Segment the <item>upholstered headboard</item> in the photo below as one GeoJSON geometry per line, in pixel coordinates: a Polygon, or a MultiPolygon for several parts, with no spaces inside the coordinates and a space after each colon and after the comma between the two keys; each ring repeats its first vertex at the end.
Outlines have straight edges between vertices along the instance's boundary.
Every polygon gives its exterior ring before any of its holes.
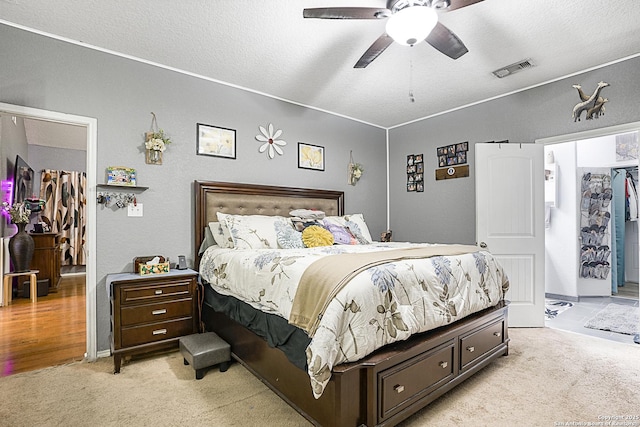
{"type": "Polygon", "coordinates": [[[217,221],[217,212],[231,214],[254,215],[274,215],[289,216],[290,211],[296,209],[314,209],[323,211],[329,216],[344,215],[344,192],[340,191],[271,186],[218,182],[195,181],[194,185],[195,197],[195,256],[194,265],[197,270],[200,259],[198,252],[205,235],[205,227],[211,222],[217,221]]]}

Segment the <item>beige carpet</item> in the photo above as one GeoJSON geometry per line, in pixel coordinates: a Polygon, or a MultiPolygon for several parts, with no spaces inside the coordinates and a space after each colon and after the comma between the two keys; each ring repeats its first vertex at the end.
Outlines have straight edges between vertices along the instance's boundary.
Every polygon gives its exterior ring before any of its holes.
{"type": "MultiPolygon", "coordinates": [[[[237,363],[224,373],[211,369],[201,381],[195,381],[192,367],[184,366],[180,354],[176,352],[167,355],[133,361],[124,365],[119,375],[112,375],[112,358],[102,359],[94,363],[78,363],[0,378],[0,426],[309,426],[308,422],[237,363]]],[[[503,357],[405,422],[401,426],[554,426],[556,422],[597,422],[610,415],[640,415],[640,345],[624,344],[547,328],[535,329],[510,329],[511,343],[509,356],[503,357]]]]}

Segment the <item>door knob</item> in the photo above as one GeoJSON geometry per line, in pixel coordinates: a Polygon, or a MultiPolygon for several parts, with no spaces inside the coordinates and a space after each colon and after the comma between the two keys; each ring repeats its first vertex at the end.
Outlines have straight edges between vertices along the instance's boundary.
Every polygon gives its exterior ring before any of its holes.
{"type": "Polygon", "coordinates": [[[487,244],[484,242],[480,242],[479,246],[481,247],[479,248],[485,249],[487,248],[487,244]]]}

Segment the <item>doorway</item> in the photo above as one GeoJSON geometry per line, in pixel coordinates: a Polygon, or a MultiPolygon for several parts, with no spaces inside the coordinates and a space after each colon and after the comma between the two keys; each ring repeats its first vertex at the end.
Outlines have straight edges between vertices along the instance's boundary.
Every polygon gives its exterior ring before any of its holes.
{"type": "Polygon", "coordinates": [[[86,162],[87,184],[86,195],[87,199],[86,210],[87,221],[86,232],[86,263],[85,284],[86,306],[86,347],[85,358],[91,362],[97,358],[97,327],[96,304],[96,204],[91,202],[96,198],[97,140],[97,119],[93,118],[62,113],[8,104],[0,103],[0,114],[3,114],[58,123],[86,127],[86,162]]]}
{"type": "Polygon", "coordinates": [[[637,139],[637,132],[562,143],[544,148],[550,161],[545,166],[547,251],[551,268],[555,268],[548,276],[547,293],[580,297],[607,296],[638,299],[638,258],[637,171],[637,158],[630,160],[620,160],[614,164],[607,157],[607,151],[613,152],[618,141],[630,135],[637,139]],[[576,253],[577,263],[566,262],[568,257],[559,256],[567,251],[567,242],[580,242],[576,253]],[[565,270],[564,286],[555,285],[561,269],[565,270]],[[573,275],[577,275],[576,283],[572,281],[573,275]],[[572,196],[577,190],[577,198],[572,196]]]}
{"type": "MultiPolygon", "coordinates": [[[[628,228],[624,219],[618,221],[626,230],[627,244],[625,250],[627,263],[636,270],[621,276],[631,280],[614,292],[611,271],[606,278],[584,276],[581,269],[583,252],[581,220],[591,219],[589,210],[584,213],[582,203],[584,199],[583,179],[590,181],[590,171],[596,174],[596,179],[603,178],[606,185],[614,174],[614,167],[624,171],[638,169],[637,143],[630,158],[625,159],[619,156],[620,141],[625,135],[633,134],[635,144],[640,125],[640,121],[629,124],[543,139],[535,142],[543,144],[547,155],[545,169],[555,174],[555,182],[550,184],[556,189],[556,195],[545,203],[547,221],[552,224],[546,234],[546,258],[545,285],[547,302],[545,325],[549,327],[630,344],[640,342],[640,336],[614,332],[615,329],[595,328],[593,324],[586,326],[597,317],[601,319],[613,319],[606,308],[611,305],[628,315],[630,307],[638,307],[640,303],[637,288],[638,266],[640,262],[639,246],[640,232],[637,221],[628,228]],[[594,143],[591,150],[583,150],[580,160],[578,147],[585,148],[589,142],[594,143]],[[601,150],[606,143],[612,146],[604,155],[601,150]],[[578,168],[587,165],[585,169],[578,168]]],[[[608,240],[600,246],[613,248],[611,238],[615,239],[616,233],[610,230],[605,236],[608,240]]],[[[617,257],[609,255],[602,265],[611,266],[617,257]]],[[[606,210],[609,214],[615,211],[609,206],[606,210]]],[[[626,197],[623,190],[622,201],[626,197]]]]}

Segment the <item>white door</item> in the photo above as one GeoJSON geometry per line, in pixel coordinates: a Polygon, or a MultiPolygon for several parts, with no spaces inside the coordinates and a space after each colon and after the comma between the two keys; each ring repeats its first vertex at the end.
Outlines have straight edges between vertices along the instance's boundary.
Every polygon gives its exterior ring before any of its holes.
{"type": "Polygon", "coordinates": [[[543,327],[545,306],[544,263],[545,258],[544,237],[544,181],[543,144],[515,144],[511,143],[499,144],[480,143],[475,145],[476,161],[476,224],[477,242],[481,245],[486,244],[488,249],[504,267],[509,278],[510,286],[505,298],[510,301],[509,312],[509,326],[522,327],[543,327]]]}

